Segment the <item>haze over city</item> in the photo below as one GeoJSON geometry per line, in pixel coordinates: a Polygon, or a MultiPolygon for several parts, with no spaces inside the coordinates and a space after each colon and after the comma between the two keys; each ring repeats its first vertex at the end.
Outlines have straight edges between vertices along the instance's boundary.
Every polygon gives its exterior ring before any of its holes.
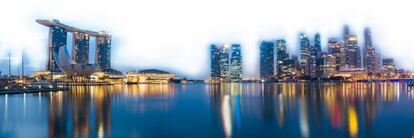
{"type": "MultiPolygon", "coordinates": [[[[95,0],[89,1],[73,0],[62,5],[62,3],[50,0],[36,1],[16,0],[0,5],[0,18],[7,20],[0,23],[0,64],[5,65],[7,53],[11,53],[15,57],[12,62],[15,68],[20,64],[20,54],[22,50],[27,58],[27,70],[32,71],[44,69],[47,59],[47,49],[48,29],[37,24],[34,20],[39,18],[48,19],[58,19],[62,22],[75,26],[92,30],[104,30],[112,34],[112,65],[124,71],[151,68],[158,68],[178,73],[185,77],[198,78],[206,78],[209,74],[209,44],[218,42],[223,43],[240,43],[242,47],[244,71],[244,76],[258,76],[258,43],[263,40],[275,40],[284,37],[287,41],[288,52],[297,55],[299,54],[298,33],[302,31],[310,35],[320,32],[322,39],[322,48],[326,49],[328,37],[341,37],[343,24],[349,24],[352,33],[359,35],[359,46],[362,47],[363,27],[371,27],[374,45],[379,51],[383,57],[390,57],[395,59],[399,67],[414,69],[414,57],[411,39],[414,21],[409,18],[413,12],[409,1],[390,2],[367,0],[362,2],[355,0],[340,1],[340,0],[327,2],[322,0],[306,1],[295,0],[289,1],[280,1],[262,0],[254,1],[218,0],[202,1],[178,0],[174,1],[160,0],[125,1],[101,1],[95,0]]],[[[1,71],[6,73],[6,66],[1,66],[1,71]]]]}

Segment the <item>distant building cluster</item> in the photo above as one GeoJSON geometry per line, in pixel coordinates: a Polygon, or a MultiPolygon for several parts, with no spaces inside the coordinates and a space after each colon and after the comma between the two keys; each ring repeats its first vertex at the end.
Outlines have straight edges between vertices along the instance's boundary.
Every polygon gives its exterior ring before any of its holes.
{"type": "Polygon", "coordinates": [[[343,29],[343,33],[342,38],[328,38],[328,47],[327,51],[323,51],[321,47],[321,35],[317,32],[312,42],[305,33],[299,33],[300,55],[299,59],[295,56],[289,57],[286,51],[286,42],[282,39],[276,41],[276,43],[263,41],[260,46],[260,79],[267,81],[285,81],[301,79],[302,80],[344,79],[359,80],[378,78],[383,78],[382,74],[394,74],[397,70],[393,61],[393,59],[384,59],[383,62],[384,68],[381,68],[381,58],[379,53],[373,45],[371,31],[369,28],[365,28],[364,33],[364,37],[362,52],[358,44],[358,36],[351,33],[349,26],[345,25],[343,29]],[[274,63],[273,56],[276,53],[276,65],[272,64],[274,63]],[[275,53],[273,47],[277,48],[275,53]],[[275,66],[276,71],[272,71],[275,66]]]}
{"type": "MultiPolygon", "coordinates": [[[[362,50],[358,42],[359,37],[351,32],[349,26],[345,24],[341,38],[332,37],[328,38],[328,46],[327,51],[323,51],[321,45],[321,34],[317,33],[311,39],[306,33],[299,33],[299,44],[300,48],[299,57],[288,53],[285,39],[279,39],[275,41],[263,41],[259,43],[260,77],[261,81],[285,81],[308,80],[359,80],[382,79],[387,78],[400,77],[399,75],[404,74],[404,70],[397,68],[392,58],[381,59],[380,53],[374,46],[370,28],[364,28],[362,50]]],[[[222,45],[213,44],[211,47],[211,80],[222,82],[240,81],[242,78],[242,64],[239,44],[227,45],[229,44],[220,44],[222,45]]]]}
{"type": "Polygon", "coordinates": [[[240,44],[213,44],[210,46],[211,62],[211,80],[217,82],[234,82],[241,81],[242,79],[242,61],[241,48],[240,44]]]}

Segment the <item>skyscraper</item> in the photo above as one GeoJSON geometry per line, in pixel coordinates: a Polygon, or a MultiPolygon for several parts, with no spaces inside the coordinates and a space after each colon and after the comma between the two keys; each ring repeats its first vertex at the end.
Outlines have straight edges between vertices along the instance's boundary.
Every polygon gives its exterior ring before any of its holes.
{"type": "Polygon", "coordinates": [[[274,78],[275,77],[274,72],[274,43],[272,42],[263,41],[260,45],[260,78],[263,80],[268,81],[272,81],[274,78]]]}
{"type": "Polygon", "coordinates": [[[292,61],[291,62],[293,63],[291,67],[291,69],[293,77],[297,78],[298,77],[302,76],[301,64],[300,64],[298,56],[294,55],[292,55],[291,58],[292,61]]]}
{"type": "Polygon", "coordinates": [[[277,56],[276,60],[277,66],[277,75],[278,79],[283,80],[287,78],[288,74],[289,60],[288,62],[289,54],[288,56],[286,46],[286,41],[284,39],[280,39],[276,41],[277,56]]]}
{"type": "Polygon", "coordinates": [[[381,60],[381,56],[379,52],[376,52],[375,57],[375,62],[374,60],[375,64],[375,67],[374,68],[378,71],[380,71],[382,67],[381,60]]]}
{"type": "MultiPolygon", "coordinates": [[[[56,26],[51,26],[49,29],[49,43],[48,41],[49,49],[48,56],[49,60],[48,64],[47,69],[48,70],[52,72],[61,72],[61,70],[56,63],[57,61],[56,57],[54,57],[54,52],[57,52],[58,48],[67,44],[67,31],[65,28],[56,26]]],[[[54,20],[52,21],[57,23],[60,21],[54,20]]]]}
{"type": "Polygon", "coordinates": [[[325,77],[329,77],[334,76],[335,72],[336,74],[337,63],[336,65],[337,59],[336,61],[337,57],[333,54],[328,54],[326,58],[325,66],[324,75],[325,77]]]}
{"type": "Polygon", "coordinates": [[[368,73],[373,73],[379,71],[380,67],[380,63],[379,63],[377,58],[380,58],[379,55],[375,49],[372,42],[371,32],[369,28],[365,28],[364,33],[364,40],[363,57],[363,64],[366,69],[367,69],[368,73]]]}
{"type": "Polygon", "coordinates": [[[42,25],[49,27],[49,40],[48,44],[49,50],[49,58],[47,66],[47,70],[54,72],[62,72],[62,69],[59,67],[65,67],[65,73],[75,75],[87,75],[95,72],[98,68],[94,65],[89,64],[89,45],[90,37],[96,37],[96,46],[95,63],[101,71],[116,71],[111,69],[111,35],[104,32],[97,32],[75,28],[61,23],[57,20],[44,20],[38,19],[35,21],[42,25]],[[68,32],[73,33],[72,60],[69,60],[70,56],[66,49],[67,41],[67,36],[68,32]],[[57,60],[55,56],[59,56],[62,61],[60,62],[57,60]],[[65,51],[58,51],[57,47],[65,51]]]}
{"type": "Polygon", "coordinates": [[[95,62],[99,67],[102,71],[107,71],[111,69],[111,37],[105,36],[97,36],[96,39],[96,47],[95,62]]]}
{"type": "Polygon", "coordinates": [[[317,58],[315,58],[316,69],[315,70],[315,76],[313,77],[319,78],[323,78],[324,76],[325,66],[327,55],[327,53],[325,52],[320,51],[318,54],[317,58]]]}
{"type": "Polygon", "coordinates": [[[311,64],[311,55],[310,46],[310,42],[308,38],[304,33],[300,33],[300,63],[302,67],[302,75],[305,76],[310,76],[311,72],[310,68],[311,64]]]}
{"type": "Polygon", "coordinates": [[[346,44],[346,41],[348,38],[350,34],[350,30],[349,26],[345,24],[343,28],[343,39],[345,42],[346,44]]]}
{"type": "Polygon", "coordinates": [[[345,24],[343,28],[343,32],[342,39],[343,40],[341,44],[341,53],[340,51],[341,57],[340,56],[341,62],[340,60],[341,67],[348,67],[348,55],[349,57],[348,53],[349,47],[348,48],[349,42],[349,38],[351,34],[350,35],[350,30],[349,26],[345,24]]]}
{"type": "Polygon", "coordinates": [[[229,73],[230,68],[229,64],[230,60],[230,52],[229,54],[230,48],[228,44],[225,44],[219,47],[220,53],[220,58],[219,62],[220,66],[220,78],[226,81],[228,81],[230,78],[230,71],[229,73]]]}
{"type": "Polygon", "coordinates": [[[361,54],[360,49],[357,44],[357,42],[358,40],[356,35],[350,35],[347,40],[346,46],[348,50],[347,52],[346,59],[346,66],[350,68],[360,68],[361,66],[361,54]]]}
{"type": "Polygon", "coordinates": [[[231,47],[231,58],[230,65],[231,79],[237,81],[241,81],[242,79],[242,61],[241,48],[240,44],[232,44],[231,47]]]}
{"type": "Polygon", "coordinates": [[[317,50],[318,52],[322,50],[321,47],[321,37],[320,33],[316,33],[314,41],[314,47],[316,48],[316,52],[317,50]]]}
{"type": "Polygon", "coordinates": [[[315,36],[313,45],[310,45],[310,76],[311,78],[315,78],[318,77],[318,78],[322,77],[321,71],[322,72],[324,71],[320,69],[323,69],[324,60],[322,56],[321,44],[321,40],[320,35],[318,32],[315,36]]]}
{"type": "Polygon", "coordinates": [[[73,38],[72,55],[72,59],[77,63],[84,64],[88,64],[89,62],[89,35],[84,33],[78,32],[74,32],[73,34],[73,38]]]}
{"type": "Polygon", "coordinates": [[[210,75],[212,79],[216,79],[215,80],[220,78],[220,51],[219,47],[215,44],[212,44],[210,47],[210,54],[211,60],[210,58],[211,64],[211,75],[210,75]]]}
{"type": "Polygon", "coordinates": [[[344,44],[341,50],[341,67],[354,68],[360,68],[361,66],[361,53],[360,49],[357,44],[358,38],[356,35],[352,35],[350,31],[350,29],[348,25],[344,25],[343,32],[343,36],[344,44]]]}
{"type": "Polygon", "coordinates": [[[332,67],[334,68],[334,71],[338,71],[340,69],[341,65],[342,61],[343,62],[342,58],[344,58],[341,53],[343,45],[340,44],[336,38],[329,38],[328,43],[328,55],[331,55],[327,57],[331,59],[329,59],[329,64],[331,64],[327,66],[332,67]]]}
{"type": "Polygon", "coordinates": [[[241,81],[242,77],[242,61],[241,48],[239,44],[231,44],[233,45],[225,44],[213,44],[210,46],[211,62],[211,78],[214,80],[221,82],[237,81],[241,81]]]}

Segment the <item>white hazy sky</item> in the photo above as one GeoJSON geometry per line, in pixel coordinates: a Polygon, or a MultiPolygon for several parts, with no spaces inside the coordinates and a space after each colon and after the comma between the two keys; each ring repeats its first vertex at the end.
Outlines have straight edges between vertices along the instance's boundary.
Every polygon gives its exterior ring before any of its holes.
{"type": "Polygon", "coordinates": [[[268,40],[283,38],[287,39],[289,52],[296,54],[298,49],[297,41],[297,32],[303,31],[311,35],[321,31],[323,43],[325,50],[328,37],[339,37],[342,32],[342,27],[345,23],[351,25],[351,31],[359,35],[362,41],[362,33],[365,26],[371,27],[374,38],[374,44],[380,51],[383,57],[391,57],[396,59],[399,66],[414,69],[413,38],[414,26],[412,2],[407,0],[382,1],[378,0],[29,0],[3,0],[0,5],[0,57],[1,69],[5,72],[5,58],[10,51],[15,56],[13,63],[16,67],[20,62],[20,51],[24,50],[29,70],[35,70],[44,69],[47,57],[46,45],[47,46],[48,29],[34,22],[36,18],[47,19],[58,19],[62,22],[76,27],[92,30],[104,30],[113,34],[113,44],[112,59],[113,67],[128,70],[151,68],[158,68],[178,73],[184,76],[192,78],[203,78],[209,76],[209,52],[208,47],[211,42],[236,42],[242,44],[244,71],[245,76],[256,76],[258,72],[258,42],[263,39],[268,40]]]}

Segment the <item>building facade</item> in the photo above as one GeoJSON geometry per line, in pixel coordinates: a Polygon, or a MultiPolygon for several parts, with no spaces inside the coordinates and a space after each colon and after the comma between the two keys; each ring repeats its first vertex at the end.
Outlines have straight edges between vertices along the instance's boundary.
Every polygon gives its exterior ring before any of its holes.
{"type": "Polygon", "coordinates": [[[54,56],[54,52],[57,52],[58,49],[57,48],[68,45],[67,44],[67,31],[65,28],[57,26],[51,26],[49,29],[49,39],[48,45],[49,49],[48,54],[48,59],[47,70],[51,71],[52,72],[62,72],[61,70],[56,63],[57,61],[56,57],[54,56]]]}
{"type": "MultiPolygon", "coordinates": [[[[325,68],[324,72],[324,76],[327,78],[329,78],[333,76],[334,76],[337,71],[337,57],[333,54],[328,54],[326,57],[325,68]]],[[[339,68],[338,69],[339,71],[339,68]]]]}
{"type": "Polygon", "coordinates": [[[360,48],[358,46],[358,39],[356,35],[350,35],[347,40],[346,42],[346,46],[348,50],[347,49],[346,60],[346,67],[353,68],[360,68],[361,66],[361,55],[360,48]]]}
{"type": "Polygon", "coordinates": [[[243,76],[242,75],[242,57],[241,48],[240,44],[232,44],[231,47],[231,52],[230,67],[230,71],[231,79],[237,81],[241,81],[243,76]]]}
{"type": "Polygon", "coordinates": [[[310,77],[313,78],[319,78],[323,77],[324,59],[325,61],[324,56],[325,56],[321,49],[321,37],[319,33],[315,33],[317,34],[315,35],[313,45],[311,45],[310,50],[310,77]]]}
{"type": "Polygon", "coordinates": [[[48,61],[46,69],[51,72],[62,72],[63,69],[66,74],[85,76],[89,75],[99,69],[103,71],[107,71],[111,70],[111,62],[110,58],[111,52],[111,40],[112,36],[104,32],[96,32],[85,30],[80,29],[60,23],[58,20],[47,20],[37,19],[36,22],[49,28],[49,34],[48,45],[49,49],[48,56],[48,61]],[[90,37],[96,37],[96,45],[95,64],[89,64],[89,51],[90,37]],[[72,33],[73,37],[72,44],[72,56],[70,59],[70,56],[66,49],[67,44],[67,37],[68,33],[72,33]],[[61,59],[60,63],[57,59],[56,59],[59,54],[61,59]],[[56,48],[65,48],[65,49],[59,49],[65,51],[60,51],[56,48]]]}
{"type": "Polygon", "coordinates": [[[102,71],[107,71],[111,69],[111,38],[109,37],[98,36],[97,38],[96,36],[96,45],[95,62],[99,67],[102,71]]]}
{"type": "Polygon", "coordinates": [[[225,81],[229,81],[230,77],[230,62],[230,50],[229,45],[226,44],[219,47],[220,55],[219,63],[220,65],[220,78],[224,80],[225,81]]]}
{"type": "Polygon", "coordinates": [[[387,58],[383,59],[383,68],[386,73],[393,73],[397,70],[396,67],[395,63],[394,62],[393,58],[387,58]]]}
{"type": "Polygon", "coordinates": [[[304,76],[308,76],[308,78],[311,74],[311,50],[309,38],[304,33],[300,33],[300,63],[302,67],[302,75],[304,76]]]}
{"type": "Polygon", "coordinates": [[[242,79],[242,61],[241,48],[240,44],[212,44],[210,47],[211,65],[211,79],[217,82],[241,81],[242,79]]]}
{"type": "Polygon", "coordinates": [[[363,59],[363,66],[368,69],[367,70],[368,73],[374,73],[379,72],[380,68],[380,62],[378,62],[380,59],[379,53],[376,50],[373,45],[372,41],[371,32],[369,28],[365,28],[364,33],[364,40],[363,59]]]}
{"type": "Polygon", "coordinates": [[[83,33],[79,32],[73,32],[73,38],[72,55],[72,60],[77,63],[84,64],[88,64],[89,62],[89,42],[90,38],[88,34],[83,33]]]}
{"type": "Polygon", "coordinates": [[[275,46],[273,42],[262,41],[260,45],[260,78],[265,81],[273,81],[275,77],[274,66],[274,48],[275,46]]]}
{"type": "Polygon", "coordinates": [[[218,45],[214,44],[213,44],[211,45],[210,46],[210,61],[211,73],[210,75],[212,79],[219,79],[220,77],[220,51],[218,45]]]}
{"type": "Polygon", "coordinates": [[[335,70],[339,70],[342,65],[342,60],[343,62],[342,57],[343,59],[342,53],[341,55],[343,45],[340,44],[336,38],[330,38],[328,41],[328,55],[331,55],[333,59],[334,57],[334,63],[333,61],[334,68],[335,70]]]}
{"type": "Polygon", "coordinates": [[[289,56],[287,52],[286,43],[287,42],[283,39],[280,39],[276,41],[276,49],[277,53],[276,56],[277,70],[277,77],[279,80],[283,80],[288,78],[288,69],[290,65],[289,60],[288,62],[289,56]]]}

